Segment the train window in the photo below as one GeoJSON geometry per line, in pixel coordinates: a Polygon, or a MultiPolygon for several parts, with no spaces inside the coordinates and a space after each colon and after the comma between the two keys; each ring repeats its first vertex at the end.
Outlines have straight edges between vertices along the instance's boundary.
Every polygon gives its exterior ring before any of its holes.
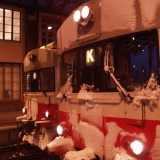
{"type": "Polygon", "coordinates": [[[63,53],[61,61],[61,86],[64,85],[68,77],[73,73],[73,84],[72,82],[74,92],[78,92],[81,85],[86,84],[94,86],[93,91],[108,92],[117,91],[117,81],[124,88],[128,91],[132,91],[133,85],[145,85],[150,77],[152,71],[157,77],[158,75],[158,35],[156,30],[151,30],[149,31],[141,32],[123,36],[94,43],[78,48],[73,49],[72,51],[68,51],[63,53]],[[104,56],[107,51],[109,52],[108,59],[108,65],[113,71],[105,73],[104,68],[104,56]],[[115,79],[109,74],[113,72],[115,79]]]}
{"type": "Polygon", "coordinates": [[[108,91],[117,91],[117,82],[128,91],[132,91],[133,85],[137,85],[144,86],[147,82],[150,77],[152,71],[158,77],[158,43],[158,39],[157,30],[152,30],[154,31],[149,31],[141,32],[112,39],[92,44],[85,48],[84,47],[80,49],[79,54],[80,59],[79,66],[79,72],[78,77],[80,85],[84,83],[94,86],[95,91],[107,92],[108,91]],[[104,56],[107,51],[109,52],[108,59],[108,65],[112,68],[111,71],[116,79],[110,76],[110,72],[105,73],[104,68],[104,56]]]}
{"type": "Polygon", "coordinates": [[[63,64],[61,68],[61,83],[62,83],[61,85],[65,84],[68,78],[72,75],[73,75],[72,80],[73,92],[77,91],[77,55],[76,50],[72,50],[74,51],[70,51],[64,54],[63,63],[61,64],[63,64]]]}
{"type": "Polygon", "coordinates": [[[109,61],[110,65],[114,68],[114,74],[119,83],[127,90],[131,89],[133,85],[137,85],[144,86],[148,80],[152,71],[157,77],[158,75],[158,53],[157,49],[158,47],[157,43],[158,39],[157,33],[154,29],[153,31],[147,31],[125,36],[115,39],[110,42],[106,44],[107,50],[109,50],[110,57],[109,61]]]}
{"type": "Polygon", "coordinates": [[[98,46],[93,46],[95,47],[90,47],[84,48],[80,50],[80,75],[79,73],[80,79],[80,84],[84,84],[83,83],[90,85],[94,85],[94,88],[98,91],[100,88],[100,81],[102,81],[98,78],[100,78],[100,54],[98,46]]]}
{"type": "Polygon", "coordinates": [[[51,69],[46,69],[40,70],[40,90],[47,91],[54,91],[55,86],[54,83],[55,85],[54,80],[54,75],[55,73],[54,68],[49,68],[51,69]]]}
{"type": "Polygon", "coordinates": [[[52,68],[48,68],[27,72],[24,74],[25,80],[25,91],[27,92],[48,91],[55,91],[55,71],[53,66],[52,68]]]}

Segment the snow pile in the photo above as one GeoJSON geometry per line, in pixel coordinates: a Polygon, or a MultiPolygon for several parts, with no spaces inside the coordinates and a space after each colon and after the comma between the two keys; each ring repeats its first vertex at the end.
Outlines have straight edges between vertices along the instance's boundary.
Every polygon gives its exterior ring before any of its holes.
{"type": "Polygon", "coordinates": [[[76,129],[76,130],[84,140],[85,146],[87,148],[92,148],[96,155],[98,155],[99,157],[103,157],[103,148],[104,136],[102,132],[95,126],[91,124],[84,122],[80,121],[80,122],[77,128],[76,129]]]}
{"type": "Polygon", "coordinates": [[[152,159],[153,160],[160,160],[160,125],[157,125],[156,128],[156,136],[153,146],[150,151],[150,155],[152,159]]]}
{"type": "Polygon", "coordinates": [[[53,152],[57,154],[63,154],[69,151],[73,150],[73,143],[72,139],[68,137],[69,138],[65,138],[60,136],[58,137],[56,137],[53,141],[48,144],[47,143],[47,148],[49,152],[53,152]]]}
{"type": "Polygon", "coordinates": [[[65,154],[65,156],[64,160],[91,160],[96,158],[94,154],[94,151],[90,148],[85,148],[84,150],[76,151],[70,151],[65,154]]]}
{"type": "Polygon", "coordinates": [[[135,7],[135,0],[120,0],[122,1],[116,0],[112,0],[108,1],[104,0],[101,0],[101,24],[102,32],[112,32],[116,30],[126,30],[126,29],[130,30],[134,30],[136,26],[136,22],[135,7]]]}
{"type": "Polygon", "coordinates": [[[117,149],[115,147],[115,143],[117,139],[117,137],[119,134],[119,133],[122,129],[114,122],[109,122],[111,123],[106,123],[106,127],[108,131],[107,135],[105,137],[104,147],[106,160],[110,160],[114,158],[117,152],[117,149]]]}
{"type": "Polygon", "coordinates": [[[122,148],[120,148],[120,149],[116,155],[115,154],[114,160],[137,160],[137,159],[130,156],[125,152],[127,151],[122,148]]]}

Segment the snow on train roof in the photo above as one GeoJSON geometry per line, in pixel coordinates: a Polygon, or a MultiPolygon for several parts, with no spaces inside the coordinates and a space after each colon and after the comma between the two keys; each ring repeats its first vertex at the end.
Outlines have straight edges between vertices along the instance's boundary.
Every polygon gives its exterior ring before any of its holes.
{"type": "MultiPolygon", "coordinates": [[[[88,36],[94,33],[100,33],[100,37],[96,40],[100,40],[118,36],[134,32],[136,32],[144,30],[148,30],[154,28],[158,28],[160,25],[160,17],[159,19],[160,11],[160,1],[158,0],[137,0],[139,1],[131,0],[93,0],[87,3],[93,10],[94,22],[94,26],[87,32],[88,36]],[[99,11],[97,10],[100,9],[99,11]]],[[[73,12],[64,22],[58,31],[57,35],[58,37],[58,48],[60,52],[60,53],[66,50],[71,49],[84,44],[78,44],[78,38],[86,36],[86,34],[86,33],[80,34],[78,32],[77,25],[78,27],[77,23],[73,22],[73,12]]],[[[81,10],[82,6],[78,8],[81,10]]]]}
{"type": "Polygon", "coordinates": [[[26,56],[23,63],[24,65],[24,72],[25,72],[37,69],[44,68],[52,67],[57,66],[57,58],[56,53],[57,55],[57,49],[34,49],[30,51],[26,56]]]}

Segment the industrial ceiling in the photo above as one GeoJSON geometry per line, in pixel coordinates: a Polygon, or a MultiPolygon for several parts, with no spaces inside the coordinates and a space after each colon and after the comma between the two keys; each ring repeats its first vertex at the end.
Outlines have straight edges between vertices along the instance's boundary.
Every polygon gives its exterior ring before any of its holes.
{"type": "Polygon", "coordinates": [[[7,4],[15,6],[23,7],[28,9],[37,10],[50,13],[54,13],[55,14],[67,16],[71,14],[73,10],[75,10],[77,7],[86,2],[90,0],[0,0],[0,4],[7,4]]]}

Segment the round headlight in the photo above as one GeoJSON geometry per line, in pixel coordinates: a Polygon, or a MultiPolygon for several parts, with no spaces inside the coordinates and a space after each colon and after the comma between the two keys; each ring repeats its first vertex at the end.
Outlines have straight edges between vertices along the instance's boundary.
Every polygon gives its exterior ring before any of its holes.
{"type": "Polygon", "coordinates": [[[49,112],[47,110],[45,113],[45,117],[48,118],[49,116],[49,112]]]}
{"type": "Polygon", "coordinates": [[[57,128],[57,132],[60,136],[63,132],[63,127],[60,125],[58,125],[57,128]]]}
{"type": "Polygon", "coordinates": [[[78,22],[80,20],[81,14],[80,16],[80,12],[81,11],[77,10],[74,12],[74,14],[73,18],[75,22],[78,22]]]}
{"type": "Polygon", "coordinates": [[[135,154],[137,155],[141,154],[141,153],[143,149],[143,144],[139,141],[136,140],[134,141],[130,144],[130,146],[135,154]]]}
{"type": "Polygon", "coordinates": [[[84,18],[87,18],[89,15],[89,7],[88,6],[84,6],[82,9],[82,14],[81,12],[82,18],[86,19],[84,18]]]}
{"type": "Polygon", "coordinates": [[[26,113],[27,112],[27,108],[25,107],[23,108],[22,109],[22,113],[26,113]]]}

